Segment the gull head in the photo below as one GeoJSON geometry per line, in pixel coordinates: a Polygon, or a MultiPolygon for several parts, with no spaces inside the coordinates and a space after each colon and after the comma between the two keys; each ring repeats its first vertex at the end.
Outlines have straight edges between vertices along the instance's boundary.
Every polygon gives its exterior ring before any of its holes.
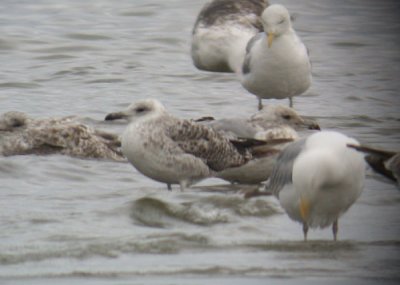
{"type": "Polygon", "coordinates": [[[311,119],[305,118],[299,114],[292,108],[282,105],[268,105],[267,107],[261,110],[252,116],[251,115],[250,121],[256,122],[259,125],[265,129],[282,125],[287,125],[297,130],[303,130],[307,129],[314,130],[320,130],[318,123],[311,119]]]}
{"type": "Polygon", "coordinates": [[[268,35],[267,39],[268,43],[268,47],[271,47],[273,42],[274,38],[278,37],[291,29],[291,22],[289,13],[287,9],[282,5],[278,4],[274,4],[267,7],[263,12],[261,16],[261,19],[264,30],[268,35]]]}
{"type": "Polygon", "coordinates": [[[28,118],[26,114],[21,112],[15,111],[11,111],[4,114],[0,117],[0,131],[12,131],[17,128],[25,126],[28,122],[28,118]]]}
{"type": "Polygon", "coordinates": [[[118,112],[110,113],[106,115],[105,120],[110,120],[125,119],[129,121],[135,121],[141,119],[147,119],[156,118],[166,113],[165,108],[161,102],[155,99],[144,99],[131,104],[128,108],[122,111],[118,112]]]}

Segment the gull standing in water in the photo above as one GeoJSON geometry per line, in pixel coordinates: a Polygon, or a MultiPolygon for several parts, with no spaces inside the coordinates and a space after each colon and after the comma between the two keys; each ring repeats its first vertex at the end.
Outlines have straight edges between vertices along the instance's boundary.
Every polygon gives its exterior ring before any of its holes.
{"type": "Polygon", "coordinates": [[[366,165],[362,154],[347,145],[360,145],[357,141],[340,133],[331,131],[321,131],[291,144],[282,151],[277,160],[267,187],[279,200],[281,205],[291,219],[303,224],[304,239],[307,240],[307,233],[309,228],[324,228],[332,225],[334,240],[337,240],[338,220],[341,215],[347,211],[360,195],[364,185],[366,165]]]}
{"type": "Polygon", "coordinates": [[[203,70],[217,72],[235,72],[240,74],[245,55],[246,45],[251,38],[263,30],[260,18],[261,13],[268,5],[268,1],[264,0],[214,0],[207,3],[200,12],[195,23],[192,34],[191,56],[194,64],[198,69],[203,70]]]}
{"type": "Polygon", "coordinates": [[[252,151],[252,142],[243,141],[232,141],[211,128],[187,120],[183,120],[170,115],[159,101],[154,99],[147,99],[131,104],[125,111],[109,113],[104,120],[127,119],[131,121],[122,135],[122,151],[132,165],[140,172],[150,178],[167,184],[170,190],[172,184],[179,184],[182,191],[188,186],[227,168],[241,166],[254,158],[252,151]]]}
{"type": "Polygon", "coordinates": [[[298,36],[292,27],[290,16],[288,11],[283,5],[275,4],[267,7],[261,15],[262,24],[265,32],[261,32],[255,36],[247,43],[246,54],[242,69],[242,77],[241,82],[244,88],[258,97],[259,104],[257,108],[262,109],[262,99],[280,99],[289,98],[290,106],[293,107],[292,97],[299,95],[306,91],[310,86],[312,79],[310,62],[307,49],[298,36]]]}

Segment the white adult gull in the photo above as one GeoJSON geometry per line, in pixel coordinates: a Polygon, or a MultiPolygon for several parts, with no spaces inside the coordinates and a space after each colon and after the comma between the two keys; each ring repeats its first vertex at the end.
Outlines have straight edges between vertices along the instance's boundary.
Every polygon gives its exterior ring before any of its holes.
{"type": "Polygon", "coordinates": [[[304,239],[307,240],[308,228],[324,228],[332,225],[333,237],[337,240],[338,224],[338,219],[347,211],[360,195],[364,185],[366,165],[362,154],[347,145],[360,145],[357,141],[340,133],[331,131],[321,131],[292,143],[281,152],[274,167],[267,189],[277,197],[281,205],[291,219],[303,224],[304,239]]]}
{"type": "Polygon", "coordinates": [[[265,32],[262,32],[253,37],[248,43],[246,49],[246,54],[242,69],[242,75],[241,82],[244,88],[258,97],[259,104],[257,108],[262,109],[262,99],[280,99],[289,98],[290,106],[293,106],[292,97],[299,95],[306,91],[310,86],[312,79],[310,62],[307,49],[298,36],[292,27],[290,16],[288,10],[283,6],[278,4],[274,4],[267,7],[261,15],[262,24],[265,32]]]}
{"type": "MultiPolygon", "coordinates": [[[[231,167],[237,167],[246,163],[255,157],[252,146],[257,141],[232,141],[211,128],[172,116],[158,100],[148,99],[131,104],[126,110],[108,114],[104,120],[112,120],[124,118],[130,120],[129,124],[123,133],[121,141],[123,153],[131,164],[141,173],[154,180],[166,183],[171,190],[171,184],[179,184],[182,191],[190,185],[205,178],[215,175],[215,173],[231,167]]],[[[257,148],[254,151],[261,152],[257,148]]]]}
{"type": "Polygon", "coordinates": [[[240,73],[244,59],[247,42],[255,35],[263,30],[260,18],[261,13],[268,5],[268,1],[264,0],[214,0],[206,3],[200,12],[195,23],[192,34],[191,55],[194,64],[198,69],[203,70],[217,72],[233,72],[240,73]]]}
{"type": "Polygon", "coordinates": [[[85,124],[81,123],[74,116],[58,118],[46,118],[40,119],[30,118],[26,113],[15,111],[10,111],[0,116],[0,155],[7,156],[33,154],[39,155],[50,154],[59,154],[82,158],[89,158],[102,159],[122,162],[126,161],[120,149],[120,142],[117,135],[105,131],[99,130],[85,124]]]}

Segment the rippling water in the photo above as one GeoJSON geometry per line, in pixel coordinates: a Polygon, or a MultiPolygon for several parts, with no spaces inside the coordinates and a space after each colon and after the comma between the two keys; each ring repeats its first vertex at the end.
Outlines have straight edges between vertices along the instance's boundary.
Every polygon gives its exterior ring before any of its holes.
{"type": "MultiPolygon", "coordinates": [[[[283,213],[275,199],[270,197],[244,201],[240,193],[245,187],[228,185],[216,179],[208,180],[182,194],[176,187],[172,192],[166,191],[166,187],[139,174],[129,164],[76,159],[60,156],[38,157],[30,156],[0,158],[0,283],[5,284],[70,284],[74,282],[88,284],[261,284],[272,281],[278,284],[309,284],[347,282],[354,284],[396,283],[400,277],[400,194],[397,188],[378,176],[369,173],[363,195],[340,221],[339,242],[332,243],[330,229],[309,232],[310,242],[304,244],[300,225],[293,222],[283,213]]],[[[246,93],[234,75],[201,72],[194,68],[189,55],[191,30],[196,16],[205,1],[127,1],[52,1],[48,0],[28,1],[3,0],[0,4],[0,113],[12,110],[24,111],[35,117],[74,115],[90,118],[98,127],[120,131],[124,128],[101,122],[107,112],[117,110],[138,99],[152,97],[161,99],[172,113],[187,118],[209,115],[222,116],[253,113],[256,109],[256,98],[246,93]]],[[[399,80],[400,56],[399,20],[400,4],[396,1],[374,1],[281,0],[294,15],[296,29],[310,49],[312,59],[314,80],[312,88],[302,97],[295,99],[295,107],[299,112],[316,118],[324,129],[336,129],[355,137],[363,143],[400,150],[399,80]]]]}

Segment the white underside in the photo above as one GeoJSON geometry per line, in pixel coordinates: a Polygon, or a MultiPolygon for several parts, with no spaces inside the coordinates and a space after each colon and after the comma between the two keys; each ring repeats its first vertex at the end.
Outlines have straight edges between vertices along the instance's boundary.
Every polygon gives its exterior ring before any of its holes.
{"type": "Polygon", "coordinates": [[[281,99],[288,98],[299,95],[306,91],[309,87],[312,79],[311,74],[311,68],[306,48],[295,35],[295,39],[288,39],[282,36],[273,41],[272,45],[269,49],[265,36],[256,42],[251,50],[250,68],[250,72],[242,75],[242,85],[250,92],[263,99],[271,99],[269,98],[281,99]]]}
{"type": "MultiPolygon", "coordinates": [[[[279,199],[281,204],[291,219],[299,222],[304,223],[313,228],[318,227],[324,228],[330,225],[342,215],[355,202],[362,192],[365,174],[365,163],[362,155],[356,151],[347,147],[341,142],[329,137],[327,139],[331,139],[333,144],[337,143],[337,146],[332,145],[326,148],[311,148],[299,155],[294,164],[292,178],[294,183],[284,187],[279,194],[279,199]],[[300,209],[300,198],[308,202],[310,206],[309,210],[309,214],[305,219],[301,216],[300,209]]],[[[353,140],[349,140],[348,143],[357,143],[353,140]]]]}
{"type": "Polygon", "coordinates": [[[139,128],[134,124],[130,124],[125,131],[122,137],[122,149],[123,153],[131,164],[140,172],[146,176],[157,181],[169,184],[182,184],[189,185],[202,179],[210,175],[210,170],[201,160],[189,154],[183,153],[179,148],[169,144],[168,138],[159,135],[148,140],[145,135],[142,135],[143,128],[139,128]]]}
{"type": "Polygon", "coordinates": [[[211,71],[220,71],[221,66],[227,66],[230,70],[232,72],[240,73],[245,55],[246,46],[249,39],[257,33],[256,29],[243,26],[229,22],[222,26],[199,27],[193,35],[192,42],[191,55],[195,65],[199,68],[211,71]]]}

